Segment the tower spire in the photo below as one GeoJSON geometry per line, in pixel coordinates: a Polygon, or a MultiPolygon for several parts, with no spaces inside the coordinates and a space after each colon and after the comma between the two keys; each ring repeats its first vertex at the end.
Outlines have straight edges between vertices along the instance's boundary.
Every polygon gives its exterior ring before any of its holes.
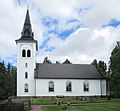
{"type": "Polygon", "coordinates": [[[29,8],[27,6],[27,10],[24,24],[22,34],[21,32],[22,35],[20,36],[27,38],[25,37],[32,39],[33,38],[33,34],[30,20],[29,12],[29,8]]]}
{"type": "Polygon", "coordinates": [[[21,33],[21,38],[17,40],[15,40],[16,42],[16,44],[21,42],[34,43],[36,44],[36,50],[38,50],[38,44],[37,40],[34,39],[34,35],[32,31],[32,28],[30,20],[29,12],[29,8],[27,8],[26,16],[25,19],[23,29],[21,33]]]}
{"type": "Polygon", "coordinates": [[[27,10],[25,19],[25,23],[23,24],[27,24],[31,25],[29,13],[29,6],[27,6],[27,10]]]}

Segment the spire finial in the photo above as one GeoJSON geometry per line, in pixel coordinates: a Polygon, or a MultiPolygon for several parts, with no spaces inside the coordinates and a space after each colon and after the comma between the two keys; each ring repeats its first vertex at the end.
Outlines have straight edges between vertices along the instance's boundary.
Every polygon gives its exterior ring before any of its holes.
{"type": "Polygon", "coordinates": [[[29,10],[29,5],[27,5],[27,10],[29,10]]]}

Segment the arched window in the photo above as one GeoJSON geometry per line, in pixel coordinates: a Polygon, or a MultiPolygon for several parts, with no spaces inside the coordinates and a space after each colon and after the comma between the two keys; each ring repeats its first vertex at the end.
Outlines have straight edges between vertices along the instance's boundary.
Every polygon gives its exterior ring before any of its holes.
{"type": "Polygon", "coordinates": [[[54,90],[54,83],[55,82],[51,81],[49,83],[49,92],[53,92],[54,90]]]}
{"type": "Polygon", "coordinates": [[[25,72],[25,77],[27,80],[28,76],[28,72],[25,72]]]}
{"type": "Polygon", "coordinates": [[[72,85],[70,81],[67,81],[66,84],[66,91],[72,91],[72,85]]]}
{"type": "Polygon", "coordinates": [[[28,84],[25,84],[24,89],[25,92],[28,92],[28,84]]]}
{"type": "Polygon", "coordinates": [[[22,57],[26,57],[26,52],[24,48],[22,51],[22,57]]]}
{"type": "Polygon", "coordinates": [[[29,50],[27,50],[27,57],[31,57],[31,51],[29,50]]]}
{"type": "Polygon", "coordinates": [[[89,91],[89,82],[88,81],[84,81],[83,85],[84,87],[84,91],[89,91]]]}

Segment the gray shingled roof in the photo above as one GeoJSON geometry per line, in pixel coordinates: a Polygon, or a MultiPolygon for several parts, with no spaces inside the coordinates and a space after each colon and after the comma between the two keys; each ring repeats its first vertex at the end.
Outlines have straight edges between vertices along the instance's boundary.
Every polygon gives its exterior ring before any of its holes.
{"type": "Polygon", "coordinates": [[[35,74],[35,78],[38,79],[51,79],[49,78],[54,79],[103,79],[104,77],[103,75],[99,74],[95,67],[93,65],[81,64],[43,64],[37,63],[36,65],[35,74]]]}

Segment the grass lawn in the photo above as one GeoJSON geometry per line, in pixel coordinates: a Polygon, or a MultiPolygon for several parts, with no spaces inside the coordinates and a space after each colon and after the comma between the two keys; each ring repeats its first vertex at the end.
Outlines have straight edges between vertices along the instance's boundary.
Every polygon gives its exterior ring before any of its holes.
{"type": "Polygon", "coordinates": [[[107,98],[92,98],[92,101],[95,102],[120,102],[120,98],[113,98],[110,100],[105,99],[107,98]]]}
{"type": "Polygon", "coordinates": [[[32,110],[32,107],[28,108],[30,107],[24,107],[24,109],[25,111],[29,111],[32,110]]]}
{"type": "Polygon", "coordinates": [[[89,101],[83,101],[75,99],[69,98],[61,98],[58,100],[53,99],[55,98],[34,98],[32,99],[32,103],[33,105],[44,104],[56,104],[59,102],[57,101],[62,101],[62,103],[85,103],[89,101]]]}
{"type": "Polygon", "coordinates": [[[43,104],[55,104],[55,102],[53,98],[33,98],[32,101],[33,106],[34,105],[43,104]]]}
{"type": "Polygon", "coordinates": [[[63,102],[61,103],[87,103],[89,101],[83,100],[81,100],[69,98],[60,98],[59,100],[63,102]]]}
{"type": "Polygon", "coordinates": [[[58,106],[42,106],[42,110],[45,111],[70,111],[71,107],[75,108],[74,109],[74,111],[120,111],[120,103],[107,103],[105,104],[90,104],[80,105],[76,105],[68,106],[66,110],[63,110],[64,105],[58,106]]]}
{"type": "Polygon", "coordinates": [[[118,99],[114,99],[108,100],[104,98],[92,98],[92,100],[91,101],[83,100],[85,101],[76,99],[68,98],[61,98],[57,100],[56,100],[53,98],[32,98],[32,103],[33,105],[46,104],[55,104],[59,102],[57,101],[62,101],[62,103],[77,103],[75,104],[79,103],[83,103],[94,102],[106,102],[119,101],[120,103],[120,98],[118,99]]]}

